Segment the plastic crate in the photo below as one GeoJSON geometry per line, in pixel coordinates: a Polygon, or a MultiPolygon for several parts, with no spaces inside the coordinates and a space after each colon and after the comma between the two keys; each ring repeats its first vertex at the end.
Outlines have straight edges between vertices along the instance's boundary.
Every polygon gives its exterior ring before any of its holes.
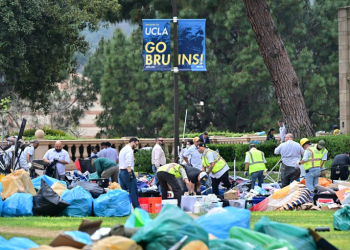
{"type": "Polygon", "coordinates": [[[162,207],[162,198],[160,197],[141,197],[143,198],[139,198],[139,203],[141,208],[146,211],[150,213],[159,213],[162,207]]]}

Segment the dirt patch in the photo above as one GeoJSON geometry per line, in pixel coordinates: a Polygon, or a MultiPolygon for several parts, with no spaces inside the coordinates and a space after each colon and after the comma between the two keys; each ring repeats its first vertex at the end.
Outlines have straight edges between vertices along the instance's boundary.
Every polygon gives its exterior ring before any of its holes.
{"type": "Polygon", "coordinates": [[[20,236],[33,236],[47,238],[54,238],[58,235],[60,231],[45,230],[43,229],[32,228],[16,227],[0,226],[0,235],[1,233],[5,233],[14,234],[20,236]]]}

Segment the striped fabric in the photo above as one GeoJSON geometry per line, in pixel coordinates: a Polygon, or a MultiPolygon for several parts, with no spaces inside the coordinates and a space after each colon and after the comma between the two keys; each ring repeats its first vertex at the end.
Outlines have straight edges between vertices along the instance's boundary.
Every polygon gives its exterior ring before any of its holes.
{"type": "Polygon", "coordinates": [[[252,211],[282,211],[293,210],[297,207],[303,204],[308,203],[312,200],[312,193],[308,190],[306,186],[298,182],[294,181],[294,182],[280,190],[276,191],[275,193],[268,197],[264,200],[251,208],[249,209],[252,211]]]}

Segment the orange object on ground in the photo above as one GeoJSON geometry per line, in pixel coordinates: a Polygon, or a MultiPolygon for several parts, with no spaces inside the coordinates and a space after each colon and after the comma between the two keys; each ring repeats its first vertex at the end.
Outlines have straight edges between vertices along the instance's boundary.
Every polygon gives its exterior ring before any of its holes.
{"type": "MultiPolygon", "coordinates": [[[[319,181],[319,185],[323,186],[324,187],[328,188],[331,183],[332,185],[332,181],[326,178],[321,178],[320,176],[319,181]]],[[[306,185],[306,180],[304,179],[299,183],[306,185]]]]}
{"type": "Polygon", "coordinates": [[[31,179],[29,175],[25,170],[21,169],[12,173],[1,179],[1,183],[3,187],[3,190],[1,194],[2,199],[5,199],[9,197],[13,194],[18,192],[25,193],[29,193],[33,195],[33,196],[37,194],[32,183],[31,179]]]}
{"type": "Polygon", "coordinates": [[[159,213],[162,207],[162,198],[160,197],[143,197],[139,198],[139,203],[141,208],[146,211],[150,213],[159,213]]]}

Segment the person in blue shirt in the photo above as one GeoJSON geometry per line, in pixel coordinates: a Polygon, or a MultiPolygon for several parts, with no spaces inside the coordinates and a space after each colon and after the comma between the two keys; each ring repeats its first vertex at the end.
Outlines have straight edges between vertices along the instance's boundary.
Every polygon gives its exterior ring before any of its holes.
{"type": "Polygon", "coordinates": [[[210,139],[208,135],[208,132],[206,131],[204,131],[202,135],[199,136],[201,137],[199,137],[202,142],[206,144],[210,144],[210,139]]]}

